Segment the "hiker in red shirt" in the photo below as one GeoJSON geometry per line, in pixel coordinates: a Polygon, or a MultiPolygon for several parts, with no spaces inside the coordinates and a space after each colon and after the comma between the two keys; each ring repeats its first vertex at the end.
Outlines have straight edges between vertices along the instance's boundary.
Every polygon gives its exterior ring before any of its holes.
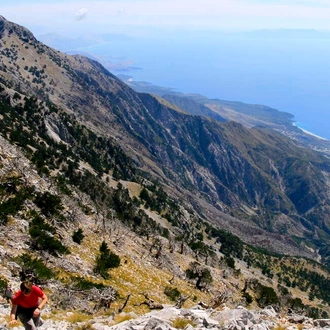
{"type": "Polygon", "coordinates": [[[13,324],[17,322],[17,316],[23,324],[26,330],[36,330],[38,326],[41,326],[42,322],[40,318],[40,313],[41,309],[46,303],[48,299],[44,292],[38,287],[29,282],[26,281],[21,283],[19,291],[15,295],[12,299],[12,307],[10,315],[10,320],[9,324],[13,324]]]}

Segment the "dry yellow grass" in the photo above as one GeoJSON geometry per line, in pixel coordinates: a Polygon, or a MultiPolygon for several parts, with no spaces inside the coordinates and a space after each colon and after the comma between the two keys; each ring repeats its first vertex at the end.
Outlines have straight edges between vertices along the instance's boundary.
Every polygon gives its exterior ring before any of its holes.
{"type": "MultiPolygon", "coordinates": [[[[147,293],[150,298],[162,304],[173,304],[164,293],[164,290],[166,286],[170,285],[168,281],[172,278],[172,274],[166,272],[153,267],[149,267],[145,264],[132,262],[134,261],[126,257],[126,262],[116,269],[110,270],[111,278],[108,283],[118,290],[119,295],[124,298],[128,294],[132,294],[128,305],[125,311],[129,311],[131,310],[130,306],[134,305],[138,305],[145,300],[143,293],[147,293]]],[[[196,296],[199,300],[207,299],[208,295],[198,290],[197,290],[186,282],[178,279],[175,279],[173,286],[177,287],[181,293],[192,297],[196,296]]],[[[195,302],[187,301],[187,305],[191,305],[195,302]]],[[[134,306],[134,310],[136,310],[136,306],[134,306]]],[[[144,309],[145,311],[145,307],[141,306],[144,309]]]]}
{"type": "Polygon", "coordinates": [[[119,314],[115,315],[115,316],[113,320],[114,324],[118,324],[123,322],[126,321],[131,320],[133,318],[131,314],[124,313],[126,314],[119,314]]]}
{"type": "Polygon", "coordinates": [[[80,323],[85,322],[86,322],[92,319],[94,317],[91,315],[87,315],[82,313],[76,312],[71,312],[66,316],[65,320],[72,324],[80,323]]]}
{"type": "Polygon", "coordinates": [[[197,326],[196,325],[192,320],[185,318],[181,318],[179,317],[172,320],[171,319],[172,325],[172,326],[178,329],[183,329],[189,324],[193,327],[197,326]]]}
{"type": "Polygon", "coordinates": [[[94,330],[95,328],[89,323],[87,324],[81,325],[74,328],[74,330],[94,330]]]}
{"type": "Polygon", "coordinates": [[[276,327],[275,327],[271,330],[286,330],[286,327],[280,324],[277,324],[276,327]]]}

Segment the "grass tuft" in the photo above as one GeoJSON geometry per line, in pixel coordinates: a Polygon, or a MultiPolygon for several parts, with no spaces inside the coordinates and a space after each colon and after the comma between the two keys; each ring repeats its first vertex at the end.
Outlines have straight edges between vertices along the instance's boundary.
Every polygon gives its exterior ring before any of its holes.
{"type": "Polygon", "coordinates": [[[276,327],[273,328],[273,330],[286,330],[286,327],[280,324],[277,324],[276,327]]]}
{"type": "Polygon", "coordinates": [[[121,323],[125,321],[127,321],[133,319],[133,316],[129,314],[125,313],[120,313],[122,314],[117,314],[114,318],[114,320],[113,320],[115,324],[121,323]]]}
{"type": "Polygon", "coordinates": [[[172,326],[178,329],[183,329],[189,324],[193,327],[197,326],[196,325],[192,320],[185,318],[179,317],[172,320],[171,319],[172,325],[172,326]]]}
{"type": "Polygon", "coordinates": [[[66,322],[67,321],[72,324],[80,323],[89,321],[90,320],[94,317],[93,316],[84,314],[82,313],[76,312],[72,313],[74,312],[70,313],[69,314],[66,318],[66,322]]]}
{"type": "Polygon", "coordinates": [[[74,328],[74,330],[95,330],[95,329],[90,323],[86,323],[88,324],[81,325],[74,328]]]}

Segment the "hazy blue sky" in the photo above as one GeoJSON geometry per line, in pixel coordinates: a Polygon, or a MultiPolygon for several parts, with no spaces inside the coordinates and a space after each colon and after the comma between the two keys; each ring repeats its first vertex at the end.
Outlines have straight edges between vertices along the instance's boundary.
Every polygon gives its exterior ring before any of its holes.
{"type": "Polygon", "coordinates": [[[98,32],[102,30],[109,33],[113,32],[134,33],[156,29],[174,30],[178,29],[187,30],[225,30],[274,28],[330,29],[330,0],[106,0],[85,1],[71,0],[55,0],[51,1],[39,0],[1,0],[1,15],[8,19],[31,29],[34,33],[38,33],[55,31],[63,33],[71,32],[77,34],[88,32],[98,32]]]}

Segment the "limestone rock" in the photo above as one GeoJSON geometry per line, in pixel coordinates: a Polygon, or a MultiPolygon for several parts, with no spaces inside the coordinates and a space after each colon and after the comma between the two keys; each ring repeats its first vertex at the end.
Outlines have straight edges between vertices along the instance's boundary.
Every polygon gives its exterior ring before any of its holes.
{"type": "Polygon", "coordinates": [[[323,328],[330,328],[330,319],[318,319],[313,321],[314,326],[320,327],[323,328]]]}

